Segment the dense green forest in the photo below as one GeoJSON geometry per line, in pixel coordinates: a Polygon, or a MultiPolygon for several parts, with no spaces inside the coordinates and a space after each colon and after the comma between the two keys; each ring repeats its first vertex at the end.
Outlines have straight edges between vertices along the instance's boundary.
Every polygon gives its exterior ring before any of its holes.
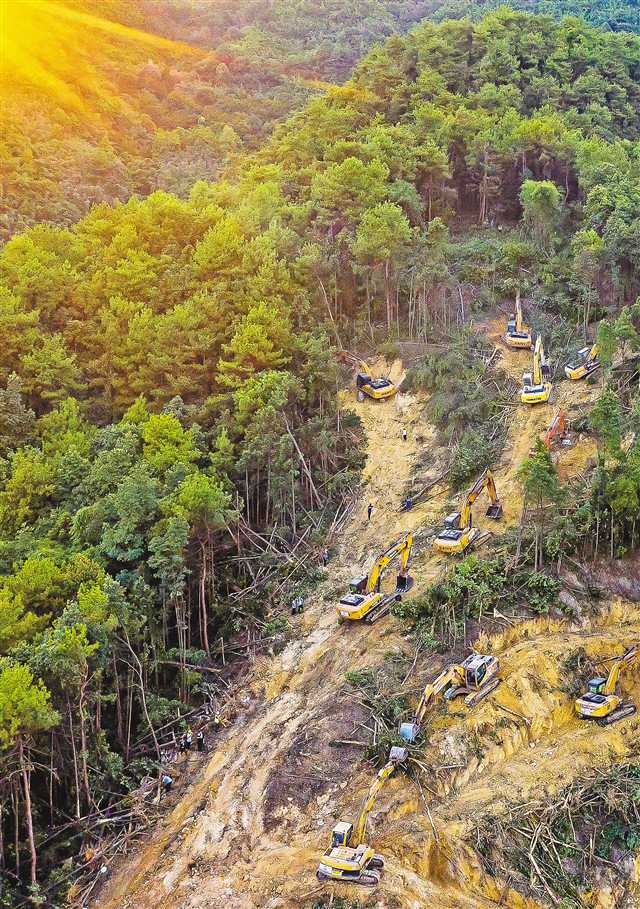
{"type": "MultiPolygon", "coordinates": [[[[212,180],[237,152],[257,147],[280,121],[328,83],[343,82],[358,59],[373,44],[394,33],[406,31],[422,18],[477,18],[500,3],[463,0],[354,0],[349,6],[335,0],[319,3],[264,0],[230,6],[217,0],[176,0],[162,4],[149,0],[133,5],[122,0],[52,0],[35,22],[56,62],[58,77],[68,83],[82,78],[86,87],[100,85],[100,90],[77,103],[56,93],[43,104],[41,83],[35,85],[9,65],[1,69],[2,113],[3,198],[0,207],[0,238],[38,222],[73,223],[94,203],[127,199],[134,193],[145,195],[159,189],[185,196],[198,179],[212,180]],[[66,31],[67,19],[53,14],[58,7],[97,17],[70,38],[66,31]],[[104,32],[104,20],[137,29],[134,33],[104,32]],[[172,40],[173,44],[153,43],[153,35],[172,40]]],[[[613,29],[640,30],[638,7],[631,3],[546,0],[512,0],[510,6],[555,15],[576,14],[613,29]]]]}
{"type": "MultiPolygon", "coordinates": [[[[98,204],[73,227],[37,225],[8,241],[0,254],[0,641],[0,863],[11,885],[1,896],[6,906],[63,878],[78,847],[82,819],[114,804],[154,766],[155,746],[144,755],[137,744],[172,716],[200,700],[221,642],[258,628],[266,641],[277,625],[268,616],[315,576],[293,553],[308,552],[315,567],[327,528],[353,487],[361,459],[358,421],[337,410],[334,347],[378,345],[391,352],[397,336],[425,339],[460,326],[467,297],[473,313],[509,298],[519,286],[555,338],[565,321],[585,327],[601,317],[604,361],[613,364],[617,349],[636,346],[638,314],[631,305],[639,292],[640,37],[595,29],[576,18],[557,21],[503,8],[479,21],[424,22],[404,37],[392,37],[359,62],[352,79],[312,99],[253,154],[236,158],[218,182],[197,181],[183,199],[161,190],[117,205],[98,204]]],[[[635,418],[637,404],[605,388],[593,421],[604,457],[572,531],[558,527],[568,546],[579,547],[596,525],[619,549],[635,543],[635,520],[627,505],[640,495],[636,445],[622,449],[621,439],[635,418]]],[[[35,217],[36,167],[20,190],[35,217]]]]}

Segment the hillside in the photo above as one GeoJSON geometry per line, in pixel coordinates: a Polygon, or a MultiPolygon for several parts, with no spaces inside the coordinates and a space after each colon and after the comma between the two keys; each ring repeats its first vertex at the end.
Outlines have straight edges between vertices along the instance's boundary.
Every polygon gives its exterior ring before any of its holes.
{"type": "MultiPolygon", "coordinates": [[[[407,30],[422,19],[477,18],[500,3],[463,0],[400,0],[394,3],[356,0],[347,7],[335,0],[319,3],[279,1],[226,4],[204,0],[141,1],[135,5],[118,0],[47,0],[5,0],[0,19],[0,40],[5,51],[0,66],[0,95],[2,99],[3,196],[0,211],[0,239],[40,221],[72,224],[95,203],[121,201],[161,189],[184,196],[199,179],[214,180],[229,160],[243,150],[256,148],[292,111],[302,108],[309,98],[346,79],[355,64],[373,44],[407,30]],[[42,70],[41,59],[50,60],[42,70]]],[[[640,30],[636,6],[628,3],[512,0],[511,5],[527,11],[577,15],[614,29],[640,30]]]]}
{"type": "MultiPolygon", "coordinates": [[[[360,749],[330,743],[368,739],[372,718],[363,704],[363,694],[347,682],[350,675],[378,672],[384,680],[381,695],[407,693],[414,701],[426,680],[434,677],[450,655],[415,651],[401,621],[387,616],[373,626],[339,627],[335,613],[335,594],[390,540],[409,530],[426,536],[452,506],[450,490],[439,491],[409,512],[400,512],[403,488],[427,453],[433,474],[445,461],[448,453],[437,445],[435,428],[425,420],[425,397],[400,395],[396,405],[348,404],[364,421],[367,443],[363,490],[349,523],[336,539],[328,580],[315,589],[302,619],[297,620],[293,639],[278,656],[258,659],[240,693],[242,708],[230,697],[230,725],[217,739],[201,774],[191,778],[183,799],[172,805],[159,831],[127,862],[114,861],[115,874],[96,905],[104,909],[164,905],[168,907],[325,907],[342,898],[350,906],[412,907],[425,904],[436,909],[482,909],[500,903],[512,909],[538,909],[546,900],[524,899],[506,881],[483,874],[474,841],[476,825],[508,823],[509,813],[540,798],[553,800],[569,786],[635,752],[631,734],[638,722],[595,731],[574,718],[567,684],[573,681],[564,659],[579,647],[598,657],[634,640],[639,628],[637,608],[628,604],[605,605],[596,617],[572,622],[542,618],[516,623],[487,617],[483,637],[472,645],[500,657],[504,683],[475,710],[451,706],[437,712],[429,722],[428,743],[420,757],[430,772],[396,773],[377,802],[369,824],[369,839],[387,861],[381,884],[372,893],[344,885],[317,884],[313,874],[336,821],[353,820],[375,771],[360,749]],[[409,426],[408,442],[398,442],[400,426],[409,426]],[[374,503],[373,519],[367,522],[367,502],[374,503]],[[405,681],[399,690],[393,664],[405,681]]],[[[517,524],[523,504],[516,469],[550,420],[554,407],[544,406],[539,410],[513,411],[503,457],[495,464],[496,482],[506,511],[500,534],[517,524]]],[[[434,555],[427,541],[413,558],[414,599],[444,570],[446,557],[434,555]]],[[[597,389],[562,385],[556,403],[579,415],[597,394],[597,389]]],[[[566,481],[581,471],[593,447],[560,450],[557,467],[566,481]]],[[[519,374],[528,354],[508,351],[500,344],[498,324],[488,330],[500,348],[499,366],[519,374]]],[[[604,881],[600,906],[622,905],[608,901],[604,881]]],[[[638,694],[637,671],[626,686],[638,694]]],[[[179,779],[190,771],[177,765],[179,779]]]]}
{"type": "MultiPolygon", "coordinates": [[[[590,909],[588,892],[632,888],[636,849],[634,719],[611,728],[579,725],[570,706],[587,681],[634,639],[640,474],[640,287],[639,234],[640,36],[503,8],[478,20],[428,21],[371,49],[344,84],[329,87],[279,124],[260,147],[231,157],[218,180],[199,180],[181,195],[163,191],[97,206],[68,226],[39,223],[8,240],[0,251],[0,699],[0,857],[6,906],[64,904],[68,887],[80,905],[97,900],[106,873],[105,901],[126,904],[126,868],[133,876],[131,906],[185,898],[194,854],[192,903],[234,897],[240,907],[330,897],[313,876],[317,855],[338,812],[351,815],[427,679],[475,645],[501,655],[504,683],[476,712],[447,708],[434,715],[405,772],[392,776],[371,831],[391,860],[380,891],[388,901],[480,906],[509,884],[513,907],[553,903],[565,892],[590,909]],[[414,529],[414,590],[373,628],[337,628],[334,606],[352,575],[409,529],[414,529]],[[471,515],[491,539],[461,560],[433,554],[433,536],[486,468],[494,469],[505,520],[490,526],[479,507],[471,515]],[[393,402],[354,402],[354,362],[401,385],[393,402]],[[515,299],[521,299],[527,341],[521,353],[505,346],[504,336],[515,299]],[[188,726],[206,731],[212,758],[175,753],[188,726]],[[540,440],[558,408],[570,422],[567,440],[540,440]],[[525,833],[544,808],[545,787],[558,796],[535,841],[525,833]],[[581,357],[595,372],[573,381],[564,368],[581,357]],[[167,801],[160,798],[165,770],[177,777],[167,801]],[[290,613],[299,595],[308,603],[300,619],[290,613]],[[607,782],[599,791],[594,759],[607,782]],[[548,782],[550,754],[559,774],[548,782]]],[[[104,30],[78,1],[66,13],[88,36],[77,48],[52,30],[56,67],[23,71],[34,98],[74,66],[90,75],[99,135],[124,123],[123,137],[145,105],[172,108],[166,73],[200,64],[195,31],[203,8],[189,6],[189,45],[177,45],[171,30],[141,39],[146,6],[107,8],[120,27],[104,30]],[[118,87],[143,47],[165,62],[150,97],[136,82],[125,99],[118,87]],[[106,79],[91,51],[97,28],[105,55],[122,54],[123,66],[106,79]]],[[[25,148],[16,152],[25,182],[15,197],[33,212],[52,189],[25,148]]],[[[623,693],[637,690],[633,668],[620,679],[623,693]]],[[[43,50],[27,29],[21,47],[43,50]]],[[[59,138],[74,138],[74,118],[59,138]]],[[[131,156],[147,153],[136,138],[131,156]]]]}

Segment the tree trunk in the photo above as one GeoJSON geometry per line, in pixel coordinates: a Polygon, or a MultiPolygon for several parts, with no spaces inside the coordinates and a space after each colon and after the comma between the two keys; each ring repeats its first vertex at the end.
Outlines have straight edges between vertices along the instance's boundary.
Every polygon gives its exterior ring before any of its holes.
{"type": "Polygon", "coordinates": [[[18,737],[18,748],[21,774],[23,784],[27,831],[31,863],[31,875],[30,873],[31,884],[35,886],[37,883],[37,854],[35,845],[30,788],[30,773],[25,763],[24,748],[22,737],[18,737]]]}
{"type": "Polygon", "coordinates": [[[80,797],[80,786],[78,766],[76,745],[75,742],[75,732],[70,701],[68,695],[66,696],[71,742],[73,761],[76,799],[76,817],[81,818],[80,797]]]}
{"type": "Polygon", "coordinates": [[[202,638],[202,646],[208,655],[210,654],[210,648],[208,638],[208,620],[206,604],[206,589],[207,567],[207,551],[205,542],[201,542],[201,552],[202,556],[199,589],[199,604],[201,620],[202,638]]]}

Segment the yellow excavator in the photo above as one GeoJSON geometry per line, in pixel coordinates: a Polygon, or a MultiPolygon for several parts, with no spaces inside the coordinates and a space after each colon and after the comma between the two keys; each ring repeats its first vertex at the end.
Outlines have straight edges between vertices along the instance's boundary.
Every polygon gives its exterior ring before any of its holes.
{"type": "Polygon", "coordinates": [[[577,358],[575,362],[570,362],[565,368],[565,373],[566,377],[572,380],[579,380],[590,375],[600,367],[600,362],[598,357],[599,349],[597,342],[590,347],[585,347],[579,350],[577,354],[577,358]]]}
{"type": "Polygon", "coordinates": [[[532,372],[523,373],[523,388],[521,394],[521,403],[532,404],[543,403],[548,401],[551,394],[552,384],[549,380],[550,370],[545,355],[542,339],[539,335],[534,348],[533,367],[532,372]]]}
{"type": "Polygon", "coordinates": [[[386,376],[372,377],[369,365],[364,361],[344,350],[338,352],[338,360],[356,367],[356,392],[358,401],[363,401],[367,397],[377,401],[388,399],[397,393],[399,387],[386,376]]]}
{"type": "Polygon", "coordinates": [[[486,512],[487,517],[498,520],[502,515],[503,511],[501,503],[498,498],[493,473],[487,469],[478,479],[468,491],[461,511],[449,514],[444,521],[444,526],[435,539],[433,545],[437,550],[449,554],[464,554],[473,543],[478,544],[485,536],[472,522],[472,506],[485,487],[489,496],[491,503],[486,512]]]}
{"type": "Polygon", "coordinates": [[[372,624],[388,612],[393,602],[400,601],[403,593],[409,590],[414,582],[408,572],[410,563],[413,539],[413,535],[409,532],[405,537],[395,543],[378,556],[368,575],[361,575],[351,580],[349,592],[340,599],[337,608],[339,622],[364,620],[368,624],[372,624]],[[396,589],[389,593],[380,592],[380,588],[383,575],[390,562],[397,556],[399,560],[399,569],[396,581],[396,589]]]}
{"type": "Polygon", "coordinates": [[[531,332],[528,326],[524,324],[523,319],[520,297],[520,292],[518,291],[516,297],[516,312],[510,316],[507,326],[506,333],[503,339],[506,345],[512,348],[531,349],[532,345],[532,337],[531,332]]]}
{"type": "Polygon", "coordinates": [[[419,735],[423,721],[439,695],[442,694],[445,700],[452,700],[461,695],[465,695],[465,703],[471,708],[489,695],[499,684],[501,680],[498,674],[500,669],[499,660],[495,656],[472,653],[461,664],[453,664],[446,668],[433,682],[426,685],[423,692],[414,717],[412,721],[400,723],[399,734],[404,740],[410,743],[414,742],[419,735]]]}
{"type": "Polygon", "coordinates": [[[323,854],[316,873],[318,879],[322,881],[328,880],[372,886],[378,885],[380,878],[380,871],[384,866],[384,858],[364,842],[367,820],[379,792],[404,757],[405,749],[394,747],[391,751],[388,763],[380,770],[372,784],[365,799],[355,825],[342,821],[333,828],[330,847],[323,854]]]}
{"type": "Polygon", "coordinates": [[[607,677],[596,677],[590,680],[587,684],[588,691],[575,701],[575,710],[580,718],[596,720],[599,725],[606,726],[615,723],[636,712],[636,705],[630,701],[626,701],[615,692],[619,676],[622,669],[628,666],[636,659],[638,652],[638,645],[632,645],[621,656],[615,659],[607,677]]]}

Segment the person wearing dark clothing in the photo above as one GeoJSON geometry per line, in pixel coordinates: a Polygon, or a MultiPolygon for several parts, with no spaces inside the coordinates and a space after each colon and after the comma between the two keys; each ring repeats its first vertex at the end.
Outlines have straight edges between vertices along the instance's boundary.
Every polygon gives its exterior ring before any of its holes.
{"type": "Polygon", "coordinates": [[[323,565],[325,568],[328,564],[329,558],[329,552],[328,548],[325,548],[323,552],[322,559],[323,565]]]}
{"type": "Polygon", "coordinates": [[[196,743],[198,752],[204,752],[204,735],[202,730],[199,730],[196,735],[196,743]]]}
{"type": "Polygon", "coordinates": [[[407,432],[406,428],[403,428],[402,433],[402,437],[403,441],[407,442],[407,432]]]}
{"type": "Polygon", "coordinates": [[[299,596],[294,599],[292,603],[291,609],[291,613],[295,615],[303,612],[304,602],[303,598],[299,596]]]}
{"type": "Polygon", "coordinates": [[[370,502],[367,509],[368,519],[368,521],[370,521],[373,510],[373,506],[370,502]]]}

